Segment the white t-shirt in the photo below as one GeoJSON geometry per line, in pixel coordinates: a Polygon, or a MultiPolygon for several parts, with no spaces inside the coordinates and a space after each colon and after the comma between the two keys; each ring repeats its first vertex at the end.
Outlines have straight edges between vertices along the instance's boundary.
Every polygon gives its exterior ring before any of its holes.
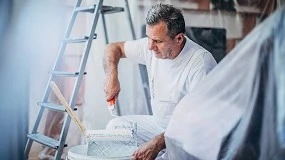
{"type": "Polygon", "coordinates": [[[146,65],[149,80],[151,100],[153,115],[163,127],[167,128],[166,127],[178,102],[188,93],[189,93],[196,84],[203,79],[206,75],[216,64],[216,62],[212,55],[206,50],[186,37],[186,42],[184,47],[178,56],[174,59],[162,59],[156,58],[154,52],[148,49],[148,39],[146,38],[141,39],[133,41],[127,41],[124,46],[126,57],[131,61],[146,65]]]}

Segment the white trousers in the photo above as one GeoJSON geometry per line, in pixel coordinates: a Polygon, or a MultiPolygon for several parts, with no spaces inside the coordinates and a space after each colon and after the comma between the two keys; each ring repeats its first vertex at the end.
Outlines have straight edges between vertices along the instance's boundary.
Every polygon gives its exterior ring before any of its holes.
{"type": "MultiPolygon", "coordinates": [[[[130,128],[133,123],[131,122],[135,122],[137,125],[137,134],[138,144],[139,146],[146,142],[147,142],[156,136],[160,134],[165,132],[166,128],[162,127],[163,126],[159,124],[153,116],[147,115],[125,115],[127,116],[122,116],[114,118],[115,119],[110,120],[106,128],[107,129],[126,128],[130,128]]],[[[167,157],[165,154],[163,155],[164,151],[165,153],[165,148],[164,150],[160,152],[157,158],[158,159],[167,159],[167,157]]]]}

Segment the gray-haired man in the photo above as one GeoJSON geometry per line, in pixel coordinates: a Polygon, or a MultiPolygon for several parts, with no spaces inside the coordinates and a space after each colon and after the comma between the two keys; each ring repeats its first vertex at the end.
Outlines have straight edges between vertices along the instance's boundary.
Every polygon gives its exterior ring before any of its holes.
{"type": "Polygon", "coordinates": [[[137,129],[139,148],[133,153],[134,159],[154,159],[160,155],[167,160],[167,155],[158,154],[166,147],[163,136],[169,121],[177,104],[186,94],[190,92],[195,85],[205,77],[208,72],[216,65],[216,62],[211,54],[206,50],[189,39],[184,35],[185,29],[185,22],[181,11],[169,5],[163,4],[159,4],[152,7],[149,11],[146,18],[146,30],[147,38],[131,41],[112,43],[106,46],[104,58],[104,68],[106,73],[105,90],[107,102],[118,97],[120,90],[120,84],[118,78],[118,72],[117,68],[120,58],[126,58],[134,62],[146,65],[149,78],[151,101],[153,115],[134,115],[124,116],[113,119],[108,123],[107,128],[114,128],[123,124],[126,119],[137,122],[137,129]]]}

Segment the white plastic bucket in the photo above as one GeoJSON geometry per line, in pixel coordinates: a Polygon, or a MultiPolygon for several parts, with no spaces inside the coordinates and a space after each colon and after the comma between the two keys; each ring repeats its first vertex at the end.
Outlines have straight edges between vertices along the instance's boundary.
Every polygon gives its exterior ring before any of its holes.
{"type": "Polygon", "coordinates": [[[105,158],[94,156],[88,156],[87,153],[87,145],[78,145],[80,146],[75,146],[70,148],[68,152],[68,157],[67,155],[66,160],[131,160],[132,158],[132,156],[120,157],[105,158]]]}

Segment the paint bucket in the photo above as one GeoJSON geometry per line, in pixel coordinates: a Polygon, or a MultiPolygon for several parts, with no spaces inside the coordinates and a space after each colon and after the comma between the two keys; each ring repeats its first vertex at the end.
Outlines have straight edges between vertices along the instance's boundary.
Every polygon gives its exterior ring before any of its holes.
{"type": "Polygon", "coordinates": [[[86,145],[78,145],[80,146],[75,146],[70,148],[68,152],[68,157],[67,155],[66,160],[131,160],[132,158],[132,156],[116,157],[111,157],[105,158],[104,156],[104,158],[96,156],[88,156],[87,154],[87,150],[88,146],[86,145]]]}

